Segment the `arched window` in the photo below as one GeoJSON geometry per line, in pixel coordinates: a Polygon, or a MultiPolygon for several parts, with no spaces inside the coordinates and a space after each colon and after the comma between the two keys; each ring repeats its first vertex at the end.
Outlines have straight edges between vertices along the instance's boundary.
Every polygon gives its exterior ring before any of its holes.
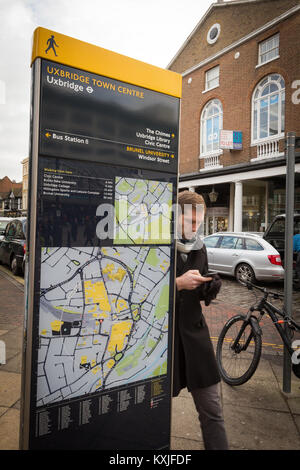
{"type": "Polygon", "coordinates": [[[283,78],[278,74],[272,74],[261,80],[254,91],[252,101],[252,142],[254,143],[265,139],[266,140],[276,137],[280,137],[284,135],[285,121],[284,117],[285,111],[285,83],[283,78]]]}
{"type": "Polygon", "coordinates": [[[201,156],[203,156],[215,153],[219,151],[219,135],[223,125],[223,113],[222,106],[221,102],[217,99],[213,99],[207,103],[202,112],[201,117],[201,148],[200,152],[201,156]]]}

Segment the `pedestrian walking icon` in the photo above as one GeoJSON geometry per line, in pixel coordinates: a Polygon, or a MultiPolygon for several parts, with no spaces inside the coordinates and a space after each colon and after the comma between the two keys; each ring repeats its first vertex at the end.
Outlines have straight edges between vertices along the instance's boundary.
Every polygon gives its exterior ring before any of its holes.
{"type": "Polygon", "coordinates": [[[57,56],[56,51],[54,46],[59,47],[55,41],[54,36],[55,35],[51,35],[51,36],[47,41],[48,47],[45,51],[46,55],[50,49],[53,49],[55,56],[57,56]]]}

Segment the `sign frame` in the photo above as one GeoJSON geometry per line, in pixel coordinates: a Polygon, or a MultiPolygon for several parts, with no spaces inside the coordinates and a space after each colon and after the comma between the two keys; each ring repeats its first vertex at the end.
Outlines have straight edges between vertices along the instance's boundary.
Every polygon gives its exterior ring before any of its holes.
{"type": "MultiPolygon", "coordinates": [[[[94,64],[99,64],[99,60],[95,60],[95,55],[103,58],[101,74],[113,79],[120,81],[121,79],[127,83],[166,95],[173,96],[179,99],[178,124],[178,133],[177,156],[179,147],[179,130],[181,87],[182,80],[181,75],[151,66],[103,49],[42,28],[37,28],[34,33],[34,38],[32,60],[32,75],[30,131],[29,190],[29,209],[28,213],[30,222],[27,226],[27,243],[25,289],[25,316],[23,349],[22,382],[20,424],[20,449],[30,449],[30,436],[31,404],[33,391],[32,370],[34,331],[35,321],[33,317],[35,308],[34,304],[39,282],[37,278],[36,259],[36,246],[39,173],[39,163],[41,143],[40,131],[41,127],[41,119],[42,63],[44,59],[49,60],[45,47],[45,38],[56,37],[58,45],[65,41],[67,45],[66,52],[62,53],[60,49],[57,58],[51,56],[51,60],[60,64],[100,75],[100,70],[94,64]],[[77,66],[78,52],[81,58],[79,66],[77,66]],[[126,70],[126,78],[122,77],[122,70],[126,70]]],[[[173,299],[175,295],[175,277],[170,284],[173,299]]],[[[179,165],[179,158],[177,158],[176,187],[178,187],[179,175],[178,169],[179,165]]],[[[169,312],[169,316],[174,317],[175,304],[173,300],[173,312],[169,312]]],[[[176,271],[176,255],[174,260],[173,275],[176,271]]],[[[171,341],[172,345],[171,352],[173,352],[173,335],[171,341]]],[[[170,371],[171,383],[172,385],[172,371],[170,371]]]]}

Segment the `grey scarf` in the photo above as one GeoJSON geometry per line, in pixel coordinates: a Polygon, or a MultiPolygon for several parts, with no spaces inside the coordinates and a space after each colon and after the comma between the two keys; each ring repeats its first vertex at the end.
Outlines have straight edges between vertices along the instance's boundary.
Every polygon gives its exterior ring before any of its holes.
{"type": "Polygon", "coordinates": [[[198,232],[200,231],[198,230],[195,235],[195,237],[189,240],[183,239],[177,240],[177,249],[180,253],[183,260],[186,261],[188,254],[193,250],[198,250],[202,248],[203,246],[203,241],[200,237],[198,232]]]}

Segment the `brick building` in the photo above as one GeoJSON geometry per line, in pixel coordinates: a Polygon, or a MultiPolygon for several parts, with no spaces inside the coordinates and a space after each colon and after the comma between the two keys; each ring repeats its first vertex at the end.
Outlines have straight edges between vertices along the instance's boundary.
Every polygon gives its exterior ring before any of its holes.
{"type": "Polygon", "coordinates": [[[22,183],[16,183],[15,181],[11,181],[6,175],[4,178],[0,179],[0,217],[16,217],[21,216],[22,202],[22,183]]]}
{"type": "Polygon", "coordinates": [[[28,205],[28,195],[29,197],[28,191],[28,187],[29,167],[29,159],[28,157],[24,159],[23,159],[21,163],[22,165],[22,215],[25,216],[27,215],[28,205]]]}
{"type": "MultiPolygon", "coordinates": [[[[181,111],[180,146],[180,177],[179,188],[188,188],[202,194],[207,204],[205,234],[221,230],[249,231],[262,232],[275,215],[285,211],[285,182],[286,164],[284,150],[287,132],[294,131],[300,137],[300,1],[296,0],[233,0],[213,3],[171,62],[167,68],[183,75],[183,91],[181,111]],[[224,141],[225,134],[221,130],[231,131],[227,135],[232,141],[224,141]],[[236,138],[239,149],[233,149],[232,138],[236,138]]],[[[296,187],[295,208],[300,211],[300,155],[296,155],[296,187]]]]}

